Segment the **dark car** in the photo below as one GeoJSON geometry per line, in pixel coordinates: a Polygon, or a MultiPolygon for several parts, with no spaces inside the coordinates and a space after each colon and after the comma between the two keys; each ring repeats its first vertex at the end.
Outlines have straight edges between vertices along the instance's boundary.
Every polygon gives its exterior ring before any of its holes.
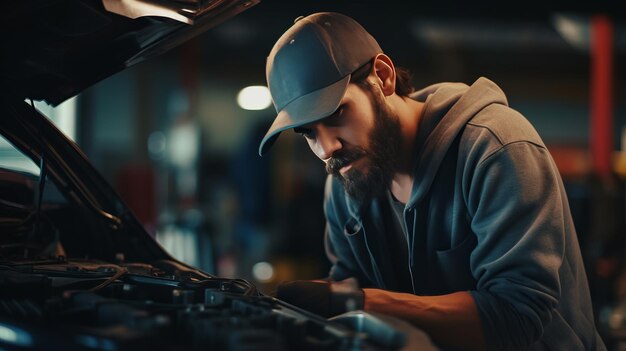
{"type": "Polygon", "coordinates": [[[259,0],[102,0],[52,0],[24,1],[2,4],[0,25],[3,41],[0,72],[0,350],[313,350],[392,350],[408,347],[423,334],[392,318],[355,311],[328,320],[262,294],[247,280],[219,278],[174,259],[146,231],[112,188],[90,163],[80,149],[35,108],[32,101],[41,100],[55,106],[97,82],[136,63],[166,51],[256,4],[259,0]]]}

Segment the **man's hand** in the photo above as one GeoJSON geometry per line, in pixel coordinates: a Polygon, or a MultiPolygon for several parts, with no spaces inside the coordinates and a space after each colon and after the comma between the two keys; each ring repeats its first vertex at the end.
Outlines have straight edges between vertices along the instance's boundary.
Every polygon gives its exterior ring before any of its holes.
{"type": "Polygon", "coordinates": [[[348,279],[337,282],[321,280],[300,280],[285,282],[278,285],[276,297],[281,300],[327,318],[333,316],[352,310],[363,309],[364,303],[364,297],[363,290],[359,289],[356,280],[352,279],[348,279]]]}

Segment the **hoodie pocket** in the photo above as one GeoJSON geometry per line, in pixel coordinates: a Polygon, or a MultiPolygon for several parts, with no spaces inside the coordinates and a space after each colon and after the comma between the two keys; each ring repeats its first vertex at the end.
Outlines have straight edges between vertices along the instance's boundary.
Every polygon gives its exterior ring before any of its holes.
{"type": "Polygon", "coordinates": [[[476,237],[472,234],[468,234],[468,237],[455,247],[444,250],[437,250],[436,254],[437,264],[441,273],[440,279],[450,291],[456,291],[467,290],[475,288],[476,282],[471,273],[470,266],[470,256],[477,243],[476,237]]]}

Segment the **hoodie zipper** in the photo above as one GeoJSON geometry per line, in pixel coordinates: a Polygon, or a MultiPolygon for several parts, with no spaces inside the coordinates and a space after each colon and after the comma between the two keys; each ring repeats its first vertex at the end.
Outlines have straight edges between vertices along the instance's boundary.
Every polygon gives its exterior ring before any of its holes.
{"type": "Polygon", "coordinates": [[[364,230],[364,242],[366,246],[366,248],[370,257],[374,271],[374,274],[379,283],[379,284],[384,290],[385,286],[383,278],[382,280],[382,275],[380,272],[380,270],[375,258],[370,247],[366,232],[364,230]]]}
{"type": "MultiPolygon", "coordinates": [[[[413,294],[416,294],[413,272],[412,268],[413,258],[413,254],[414,250],[412,250],[414,244],[414,240],[409,240],[409,232],[413,232],[414,224],[409,231],[407,216],[407,211],[409,212],[414,211],[414,208],[405,208],[404,212],[405,236],[406,241],[407,245],[408,255],[407,254],[408,260],[408,266],[413,294]]],[[[412,217],[415,218],[415,216],[412,217]]]]}

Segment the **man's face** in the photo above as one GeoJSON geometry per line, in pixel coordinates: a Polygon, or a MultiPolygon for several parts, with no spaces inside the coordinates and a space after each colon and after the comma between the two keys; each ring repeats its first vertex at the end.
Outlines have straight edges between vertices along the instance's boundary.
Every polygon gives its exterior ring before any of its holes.
{"type": "Polygon", "coordinates": [[[342,181],[350,196],[361,203],[375,195],[379,195],[388,189],[397,163],[397,159],[400,150],[401,134],[398,117],[389,110],[380,92],[371,87],[361,88],[354,84],[350,84],[338,110],[332,115],[319,122],[296,129],[296,132],[303,134],[313,152],[326,163],[326,169],[328,173],[333,175],[342,181]]]}

